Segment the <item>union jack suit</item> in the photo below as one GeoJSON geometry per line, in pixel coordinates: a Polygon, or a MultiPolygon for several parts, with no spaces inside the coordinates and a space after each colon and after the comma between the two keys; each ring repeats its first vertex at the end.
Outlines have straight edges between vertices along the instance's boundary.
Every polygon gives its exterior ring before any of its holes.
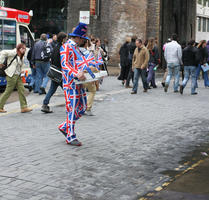
{"type": "Polygon", "coordinates": [[[77,62],[76,64],[77,59],[78,59],[74,50],[78,48],[77,47],[75,42],[69,39],[60,49],[61,61],[62,68],[63,82],[63,88],[65,97],[66,105],[67,117],[66,121],[62,123],[59,127],[59,129],[67,134],[66,141],[68,143],[72,142],[76,137],[75,130],[75,123],[84,113],[86,109],[86,94],[84,88],[80,85],[76,85],[74,81],[75,78],[79,71],[79,68],[77,62]]]}

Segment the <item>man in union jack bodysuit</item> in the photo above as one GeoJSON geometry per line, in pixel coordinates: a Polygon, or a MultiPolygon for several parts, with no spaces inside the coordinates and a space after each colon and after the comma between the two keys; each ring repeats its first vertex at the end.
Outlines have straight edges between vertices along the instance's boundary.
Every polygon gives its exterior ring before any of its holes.
{"type": "Polygon", "coordinates": [[[66,138],[66,142],[71,145],[77,146],[81,146],[83,144],[76,138],[75,129],[75,123],[84,113],[86,109],[86,94],[84,89],[82,85],[75,85],[75,78],[82,81],[86,79],[83,70],[79,66],[78,59],[78,51],[79,53],[78,47],[83,43],[85,39],[89,39],[86,36],[87,29],[87,25],[83,23],[79,23],[79,25],[74,29],[73,33],[68,34],[71,38],[62,46],[60,50],[61,60],[63,79],[63,88],[65,97],[67,114],[67,120],[59,126],[59,130],[63,133],[66,138]]]}

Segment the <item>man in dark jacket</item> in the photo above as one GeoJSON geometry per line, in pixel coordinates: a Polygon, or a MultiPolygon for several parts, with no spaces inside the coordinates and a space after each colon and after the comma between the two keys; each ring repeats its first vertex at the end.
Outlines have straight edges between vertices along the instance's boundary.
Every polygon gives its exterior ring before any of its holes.
{"type": "Polygon", "coordinates": [[[128,58],[129,62],[129,71],[128,76],[126,82],[126,86],[124,87],[129,88],[131,88],[129,84],[130,84],[130,82],[131,78],[133,83],[134,72],[132,70],[132,62],[133,56],[136,46],[135,42],[136,42],[137,37],[136,36],[132,36],[131,41],[131,42],[128,47],[129,47],[129,54],[128,58]]]}
{"type": "Polygon", "coordinates": [[[50,55],[47,59],[45,53],[51,53],[52,49],[52,47],[51,46],[47,44],[47,35],[42,33],[39,41],[35,43],[32,54],[32,60],[33,68],[37,69],[36,70],[36,77],[34,93],[45,94],[46,94],[45,88],[46,88],[48,81],[47,73],[49,69],[50,65],[50,55]]]}
{"type": "Polygon", "coordinates": [[[120,64],[121,68],[120,77],[119,75],[118,80],[121,80],[122,82],[123,85],[125,83],[128,76],[129,68],[127,67],[129,67],[128,63],[129,65],[128,60],[128,51],[129,53],[128,45],[129,43],[128,38],[127,38],[125,43],[121,46],[119,53],[120,57],[120,64]]]}
{"type": "Polygon", "coordinates": [[[182,59],[184,66],[184,79],[181,86],[180,87],[180,93],[183,94],[183,90],[186,86],[190,76],[191,75],[192,82],[191,85],[191,94],[196,96],[197,92],[195,92],[196,86],[195,88],[196,81],[196,77],[197,59],[197,50],[195,46],[195,41],[193,40],[191,40],[186,48],[184,48],[183,52],[182,59]]]}
{"type": "MultiPolygon", "coordinates": [[[[58,44],[54,48],[51,57],[51,64],[57,66],[60,70],[61,72],[61,65],[60,52],[60,48],[64,42],[65,42],[67,38],[67,34],[63,33],[65,32],[60,32],[57,37],[58,44]]],[[[51,83],[50,88],[45,97],[43,101],[43,103],[41,111],[47,113],[52,113],[49,106],[48,105],[51,98],[56,91],[59,86],[63,87],[61,82],[60,84],[52,80],[51,79],[51,83]]]]}

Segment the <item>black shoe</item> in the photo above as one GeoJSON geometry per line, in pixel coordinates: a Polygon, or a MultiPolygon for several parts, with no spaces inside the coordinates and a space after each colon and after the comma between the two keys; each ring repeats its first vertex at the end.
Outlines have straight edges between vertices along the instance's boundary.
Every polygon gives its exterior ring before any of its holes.
{"type": "Polygon", "coordinates": [[[23,86],[29,90],[30,93],[33,89],[33,87],[29,85],[25,85],[23,86]]]}
{"type": "Polygon", "coordinates": [[[38,94],[46,94],[45,88],[41,87],[40,86],[41,93],[38,94]]]}
{"type": "Polygon", "coordinates": [[[148,85],[148,89],[151,89],[150,85],[149,87],[148,85]]]}
{"type": "Polygon", "coordinates": [[[165,84],[164,91],[165,92],[169,91],[168,90],[168,85],[165,84]]]}
{"type": "Polygon", "coordinates": [[[145,93],[149,90],[146,89],[144,89],[143,92],[145,93]]]}
{"type": "Polygon", "coordinates": [[[165,87],[165,83],[163,82],[161,83],[163,87],[165,87]]]}
{"type": "Polygon", "coordinates": [[[66,137],[67,137],[67,133],[60,129],[58,130],[66,137]]]}
{"type": "Polygon", "coordinates": [[[175,90],[174,93],[179,93],[179,91],[177,90],[175,90]]]}
{"type": "Polygon", "coordinates": [[[157,88],[156,84],[155,86],[154,84],[153,88],[157,88]]]}
{"type": "Polygon", "coordinates": [[[42,107],[41,111],[45,113],[52,113],[54,111],[51,111],[49,106],[46,105],[42,105],[42,107]]]}
{"type": "Polygon", "coordinates": [[[183,94],[183,89],[184,89],[183,85],[180,85],[180,94],[183,94]]]}
{"type": "Polygon", "coordinates": [[[199,93],[195,92],[193,93],[190,94],[192,95],[197,95],[199,93]]]}
{"type": "Polygon", "coordinates": [[[137,92],[133,91],[132,90],[131,94],[137,94],[137,92]]]}

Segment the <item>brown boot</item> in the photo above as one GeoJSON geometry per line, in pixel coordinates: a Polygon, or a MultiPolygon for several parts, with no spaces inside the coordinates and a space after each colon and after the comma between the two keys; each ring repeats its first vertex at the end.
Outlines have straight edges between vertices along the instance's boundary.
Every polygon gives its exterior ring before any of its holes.
{"type": "Polygon", "coordinates": [[[21,108],[21,113],[25,113],[33,111],[32,110],[32,109],[27,107],[22,109],[21,108]]]}
{"type": "Polygon", "coordinates": [[[3,109],[0,109],[0,113],[6,113],[7,111],[3,109]]]}

